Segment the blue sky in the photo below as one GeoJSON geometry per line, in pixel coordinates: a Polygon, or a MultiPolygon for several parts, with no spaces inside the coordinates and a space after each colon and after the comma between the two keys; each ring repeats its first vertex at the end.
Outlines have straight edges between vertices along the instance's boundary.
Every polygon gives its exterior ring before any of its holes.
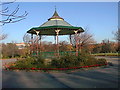
{"type": "MultiPolygon", "coordinates": [[[[109,40],[113,41],[114,35],[111,33],[116,31],[118,26],[118,3],[116,2],[77,2],[38,2],[17,2],[9,5],[11,12],[19,3],[20,7],[20,10],[18,14],[21,14],[25,12],[23,11],[27,11],[29,13],[25,20],[15,23],[11,24],[7,24],[3,26],[3,31],[8,34],[8,38],[3,41],[3,42],[7,43],[8,42],[15,41],[19,43],[19,42],[23,42],[23,37],[24,35],[27,31],[28,30],[33,27],[37,27],[46,22],[48,18],[50,18],[53,14],[55,9],[55,5],[56,5],[58,14],[66,21],[72,25],[75,26],[79,26],[83,28],[88,28],[90,33],[93,34],[93,39],[94,37],[95,41],[100,42],[105,39],[109,39],[109,40]]],[[[53,41],[54,43],[54,37],[47,37],[43,40],[53,41]]],[[[59,38],[60,41],[67,40],[68,40],[67,36],[63,36],[59,38]]]]}

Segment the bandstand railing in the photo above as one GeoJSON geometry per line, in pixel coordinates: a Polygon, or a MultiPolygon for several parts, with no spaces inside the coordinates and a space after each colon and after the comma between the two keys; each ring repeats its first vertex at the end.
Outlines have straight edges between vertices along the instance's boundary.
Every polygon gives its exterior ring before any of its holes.
{"type": "MultiPolygon", "coordinates": [[[[40,55],[46,58],[55,57],[56,57],[58,52],[39,52],[38,55],[40,55]]],[[[61,51],[60,53],[59,51],[59,56],[62,56],[66,54],[71,54],[75,55],[76,52],[74,51],[61,51]]],[[[36,53],[32,53],[33,56],[36,56],[38,54],[36,53]]]]}

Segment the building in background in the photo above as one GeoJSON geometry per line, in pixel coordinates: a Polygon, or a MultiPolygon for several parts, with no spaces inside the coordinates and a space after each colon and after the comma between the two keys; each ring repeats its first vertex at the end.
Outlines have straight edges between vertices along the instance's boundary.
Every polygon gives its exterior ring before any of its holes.
{"type": "Polygon", "coordinates": [[[18,48],[19,49],[24,49],[26,45],[24,44],[26,43],[16,43],[16,45],[18,48]]]}

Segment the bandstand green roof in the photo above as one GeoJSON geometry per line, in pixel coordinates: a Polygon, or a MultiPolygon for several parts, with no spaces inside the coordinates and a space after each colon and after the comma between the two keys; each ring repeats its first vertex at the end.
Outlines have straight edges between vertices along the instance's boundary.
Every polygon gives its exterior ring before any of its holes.
{"type": "Polygon", "coordinates": [[[74,31],[74,30],[78,30],[78,33],[83,32],[85,31],[81,28],[83,27],[75,27],[71,25],[62,18],[60,17],[56,11],[56,9],[52,17],[48,19],[49,20],[41,25],[42,26],[31,28],[31,29],[27,31],[27,33],[36,34],[35,30],[38,31],[40,31],[40,33],[38,34],[43,35],[56,35],[55,29],[56,30],[60,29],[58,30],[60,30],[59,35],[68,35],[75,34],[74,31]]]}

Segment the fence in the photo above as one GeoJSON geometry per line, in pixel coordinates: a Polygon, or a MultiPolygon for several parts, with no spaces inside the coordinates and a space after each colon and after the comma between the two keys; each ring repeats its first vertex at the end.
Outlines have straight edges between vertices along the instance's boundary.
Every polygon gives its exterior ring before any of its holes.
{"type": "MultiPolygon", "coordinates": [[[[40,55],[47,58],[53,57],[57,56],[58,52],[39,52],[38,55],[40,55]]],[[[75,54],[75,51],[65,51],[63,52],[59,52],[59,55],[62,56],[66,54],[75,54]]],[[[31,55],[36,56],[37,54],[37,53],[34,53],[31,55]]]]}

